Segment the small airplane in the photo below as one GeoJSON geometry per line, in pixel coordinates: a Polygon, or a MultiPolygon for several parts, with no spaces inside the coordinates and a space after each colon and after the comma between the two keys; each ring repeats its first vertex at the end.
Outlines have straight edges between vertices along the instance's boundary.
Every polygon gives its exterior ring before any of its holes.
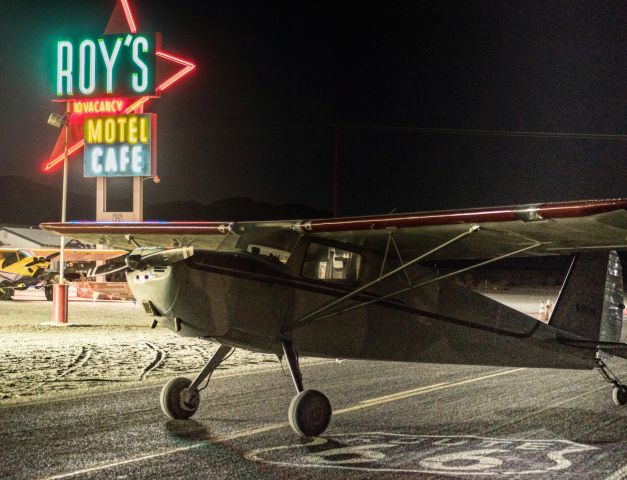
{"type": "Polygon", "coordinates": [[[24,290],[31,286],[35,286],[47,281],[50,276],[48,268],[52,259],[58,254],[48,257],[34,256],[26,250],[14,248],[0,248],[0,300],[10,300],[15,290],[24,290]]]}
{"type": "MultiPolygon", "coordinates": [[[[60,248],[37,248],[29,249],[7,248],[0,248],[0,300],[10,300],[16,290],[24,290],[30,287],[44,289],[47,300],[52,300],[52,285],[58,281],[58,272],[51,269],[51,262],[60,255],[60,248]]],[[[86,265],[92,262],[109,260],[127,254],[125,250],[69,249],[65,249],[64,256],[66,263],[67,279],[78,278],[82,270],[86,272],[90,269],[86,265]]]]}
{"type": "Polygon", "coordinates": [[[323,434],[331,419],[332,407],[324,393],[303,387],[298,355],[338,358],[475,365],[574,369],[598,369],[613,387],[612,398],[617,405],[627,404],[627,388],[607,367],[606,360],[612,356],[627,358],[622,269],[616,250],[627,249],[627,198],[362,217],[262,222],[168,222],[114,223],[80,222],[41,224],[43,229],[90,243],[103,244],[132,251],[125,259],[128,285],[149,316],[183,336],[201,337],[220,343],[219,349],[194,380],[181,377],[170,380],[161,391],[161,407],[173,419],[188,419],[198,410],[200,386],[235,347],[286,357],[296,393],[287,412],[293,431],[306,438],[323,434]],[[511,256],[572,255],[572,262],[548,325],[453,282],[456,276],[511,256]],[[425,261],[470,259],[473,264],[442,275],[425,266],[425,261]]]}

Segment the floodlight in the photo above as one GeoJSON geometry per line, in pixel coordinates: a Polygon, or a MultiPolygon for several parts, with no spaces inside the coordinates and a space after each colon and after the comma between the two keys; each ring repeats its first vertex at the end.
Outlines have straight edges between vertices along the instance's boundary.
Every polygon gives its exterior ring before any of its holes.
{"type": "Polygon", "coordinates": [[[62,128],[65,124],[67,122],[68,116],[67,114],[63,115],[60,115],[56,113],[51,113],[49,116],[48,120],[48,124],[49,124],[58,128],[62,128]]]}

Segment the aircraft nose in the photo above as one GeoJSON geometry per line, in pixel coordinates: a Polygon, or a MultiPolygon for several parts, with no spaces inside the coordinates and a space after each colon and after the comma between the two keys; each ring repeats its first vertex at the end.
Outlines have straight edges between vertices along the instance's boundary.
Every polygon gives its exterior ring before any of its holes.
{"type": "MultiPolygon", "coordinates": [[[[171,267],[147,267],[126,272],[128,284],[135,297],[138,302],[150,301],[159,315],[164,316],[170,315],[178,294],[179,284],[174,278],[171,267]]],[[[130,263],[127,257],[127,265],[130,263]]],[[[134,263],[131,258],[130,264],[134,263]]]]}

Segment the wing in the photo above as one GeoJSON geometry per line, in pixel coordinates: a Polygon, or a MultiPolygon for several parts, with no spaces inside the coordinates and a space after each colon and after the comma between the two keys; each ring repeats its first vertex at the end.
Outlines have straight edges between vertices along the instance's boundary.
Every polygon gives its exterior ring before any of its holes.
{"type": "Polygon", "coordinates": [[[437,247],[477,226],[476,232],[440,250],[428,259],[443,260],[491,258],[534,245],[538,247],[528,251],[526,255],[551,255],[590,250],[627,250],[627,199],[614,199],[542,204],[376,216],[270,222],[196,222],[98,223],[94,222],[41,224],[43,229],[72,237],[88,243],[97,243],[132,250],[135,242],[142,246],[178,247],[188,245],[208,249],[227,248],[234,244],[238,236],[255,229],[283,229],[295,231],[311,237],[331,240],[383,252],[392,237],[401,254],[408,257],[416,256],[437,247]]]}
{"type": "Polygon", "coordinates": [[[174,248],[191,245],[201,249],[216,250],[228,238],[231,231],[228,223],[220,222],[120,222],[109,223],[103,222],[68,222],[66,223],[45,223],[40,225],[42,229],[77,239],[85,243],[104,245],[127,251],[133,250],[137,247],[159,247],[174,248]]]}
{"type": "Polygon", "coordinates": [[[539,244],[537,248],[528,251],[524,255],[551,255],[590,250],[618,250],[627,249],[627,199],[617,199],[501,207],[452,211],[427,212],[414,214],[316,220],[304,223],[302,228],[312,235],[358,245],[362,245],[383,252],[391,235],[403,256],[414,257],[439,246],[475,226],[479,227],[477,232],[437,252],[428,259],[437,260],[476,259],[491,258],[512,252],[534,244],[539,244]]]}
{"type": "MultiPolygon", "coordinates": [[[[95,249],[66,249],[64,251],[65,260],[69,262],[80,262],[103,261],[119,257],[128,253],[126,250],[112,249],[99,250],[95,249]]],[[[34,248],[30,250],[35,257],[50,257],[60,252],[59,248],[50,248],[46,249],[42,248],[34,248]]]]}

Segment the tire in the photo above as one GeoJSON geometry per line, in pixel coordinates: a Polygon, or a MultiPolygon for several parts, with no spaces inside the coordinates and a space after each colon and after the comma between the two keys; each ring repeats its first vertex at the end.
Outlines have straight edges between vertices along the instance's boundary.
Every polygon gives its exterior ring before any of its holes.
{"type": "Polygon", "coordinates": [[[177,377],[165,384],[161,392],[160,401],[161,407],[164,413],[169,417],[176,420],[187,419],[194,415],[199,405],[200,397],[197,389],[191,392],[191,396],[188,401],[184,401],[184,394],[193,381],[184,377],[177,377]]]}
{"type": "Polygon", "coordinates": [[[288,413],[288,417],[290,425],[295,432],[302,437],[306,438],[319,436],[325,431],[330,422],[332,414],[332,407],[327,397],[319,391],[313,390],[305,390],[293,398],[290,405],[288,413]]]}
{"type": "Polygon", "coordinates": [[[627,387],[623,386],[619,387],[614,387],[612,395],[612,398],[616,406],[624,406],[627,402],[627,387]]]}
{"type": "Polygon", "coordinates": [[[13,294],[13,290],[11,289],[1,289],[0,287],[0,301],[8,301],[12,299],[13,294]]]}
{"type": "Polygon", "coordinates": [[[51,286],[45,286],[44,289],[45,297],[47,301],[52,301],[53,299],[53,287],[51,286]]]}

